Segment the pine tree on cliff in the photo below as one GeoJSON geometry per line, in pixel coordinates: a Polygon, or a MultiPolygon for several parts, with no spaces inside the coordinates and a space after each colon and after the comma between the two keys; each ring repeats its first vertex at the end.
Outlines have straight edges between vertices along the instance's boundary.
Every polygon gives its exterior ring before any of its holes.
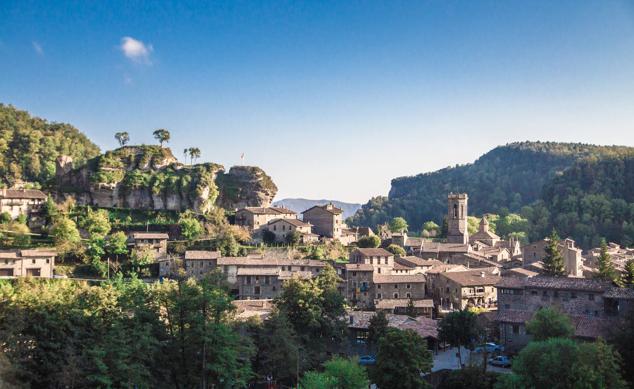
{"type": "Polygon", "coordinates": [[[553,229],[545,248],[546,255],[543,261],[543,265],[545,273],[552,276],[561,276],[565,275],[564,260],[562,255],[559,249],[560,240],[557,232],[553,229]]]}
{"type": "Polygon", "coordinates": [[[154,138],[158,140],[160,144],[161,147],[163,147],[163,143],[168,142],[169,142],[170,138],[171,138],[170,133],[168,130],[164,129],[158,129],[153,132],[153,134],[154,138]]]}

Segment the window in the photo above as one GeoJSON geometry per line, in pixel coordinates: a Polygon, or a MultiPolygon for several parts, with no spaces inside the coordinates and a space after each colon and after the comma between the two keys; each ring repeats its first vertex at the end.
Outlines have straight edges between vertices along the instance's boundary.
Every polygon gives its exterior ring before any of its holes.
{"type": "Polygon", "coordinates": [[[300,271],[305,271],[305,267],[303,266],[301,266],[300,269],[300,271]]]}
{"type": "Polygon", "coordinates": [[[379,285],[381,284],[377,285],[377,289],[381,289],[381,285],[379,285]]]}
{"type": "Polygon", "coordinates": [[[510,309],[510,304],[505,304],[504,307],[506,309],[510,309]]]}
{"type": "Polygon", "coordinates": [[[270,280],[269,276],[265,276],[264,282],[267,286],[268,285],[270,284],[270,280]]]}
{"type": "Polygon", "coordinates": [[[411,298],[411,294],[409,293],[407,293],[406,296],[407,298],[411,298]]]}
{"type": "Polygon", "coordinates": [[[558,291],[554,291],[553,296],[555,297],[553,298],[557,298],[559,297],[559,293],[558,291]]]}
{"type": "Polygon", "coordinates": [[[35,264],[36,263],[36,259],[32,259],[32,264],[35,264]]]}
{"type": "Polygon", "coordinates": [[[251,276],[247,276],[246,279],[246,284],[251,284],[251,276]]]}
{"type": "Polygon", "coordinates": [[[396,284],[394,284],[394,288],[397,289],[398,287],[398,285],[396,284]]]}
{"type": "Polygon", "coordinates": [[[576,292],[571,292],[571,299],[576,299],[577,297],[577,296],[576,292]]]}
{"type": "Polygon", "coordinates": [[[378,273],[381,273],[381,268],[378,268],[378,273]]]}
{"type": "Polygon", "coordinates": [[[457,204],[454,204],[453,207],[453,215],[454,219],[458,218],[458,208],[457,204]]]}
{"type": "Polygon", "coordinates": [[[408,283],[406,286],[407,289],[410,289],[411,287],[410,283],[409,285],[408,283]]]}
{"type": "Polygon", "coordinates": [[[512,328],[513,334],[519,334],[519,325],[515,324],[512,328]]]}
{"type": "Polygon", "coordinates": [[[588,298],[590,301],[594,301],[594,294],[590,293],[588,294],[588,298]]]}
{"type": "Polygon", "coordinates": [[[398,293],[394,293],[394,296],[393,294],[394,299],[398,299],[399,298],[399,294],[398,293]]]}
{"type": "Polygon", "coordinates": [[[381,299],[382,297],[381,293],[378,293],[377,295],[377,299],[381,299]]]}
{"type": "Polygon", "coordinates": [[[254,289],[254,294],[259,295],[260,295],[261,291],[261,290],[260,286],[255,286],[254,289]]]}
{"type": "Polygon", "coordinates": [[[352,273],[353,278],[354,277],[356,277],[356,273],[354,270],[352,273]]]}
{"type": "Polygon", "coordinates": [[[531,295],[535,296],[536,295],[539,293],[535,290],[531,290],[531,295]]]}

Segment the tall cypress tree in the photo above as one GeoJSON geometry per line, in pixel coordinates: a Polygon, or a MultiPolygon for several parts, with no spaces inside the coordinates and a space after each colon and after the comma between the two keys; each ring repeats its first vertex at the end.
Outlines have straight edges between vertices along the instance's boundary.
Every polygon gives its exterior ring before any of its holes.
{"type": "Polygon", "coordinates": [[[545,248],[546,255],[543,261],[544,270],[547,275],[556,276],[561,276],[565,275],[564,260],[559,249],[560,240],[557,232],[553,229],[547,244],[545,248]]]}

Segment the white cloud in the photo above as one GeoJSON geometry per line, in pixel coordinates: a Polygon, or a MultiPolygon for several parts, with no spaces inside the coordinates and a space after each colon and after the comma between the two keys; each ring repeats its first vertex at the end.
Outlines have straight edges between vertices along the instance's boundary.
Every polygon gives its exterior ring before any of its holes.
{"type": "Polygon", "coordinates": [[[135,39],[131,37],[122,37],[121,42],[120,49],[126,57],[134,62],[148,65],[151,64],[150,56],[153,51],[153,48],[151,44],[147,44],[147,46],[144,42],[135,39]]]}
{"type": "Polygon", "coordinates": [[[32,45],[34,50],[38,55],[42,56],[44,55],[44,51],[42,46],[39,42],[35,41],[32,41],[32,45]]]}

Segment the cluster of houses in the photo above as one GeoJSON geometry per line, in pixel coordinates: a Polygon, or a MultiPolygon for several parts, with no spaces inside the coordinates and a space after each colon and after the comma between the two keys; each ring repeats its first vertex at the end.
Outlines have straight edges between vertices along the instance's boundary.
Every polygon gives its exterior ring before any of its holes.
{"type": "MultiPolygon", "coordinates": [[[[340,279],[339,290],[346,298],[350,307],[350,328],[360,334],[366,332],[369,319],[377,310],[387,312],[391,325],[414,329],[429,339],[436,337],[435,319],[453,310],[471,308],[486,312],[498,328],[501,342],[511,349],[520,348],[530,340],[525,324],[540,307],[554,306],[570,315],[578,337],[590,339],[605,335],[616,318],[634,307],[634,289],[620,288],[592,277],[600,249],[589,250],[585,257],[572,239],[561,240],[559,247],[565,263],[566,277],[549,277],[542,274],[547,239],[521,246],[517,240],[501,238],[491,231],[486,216],[481,219],[477,232],[470,235],[468,229],[468,195],[451,193],[448,197],[446,241],[409,236],[404,232],[383,236],[382,246],[375,248],[352,248],[347,263],[331,261],[340,279]],[[406,255],[398,257],[384,248],[393,243],[404,248],[406,255]]],[[[129,238],[130,249],[152,253],[156,260],[159,275],[166,277],[176,274],[199,278],[212,271],[219,271],[224,275],[238,301],[240,315],[247,317],[254,315],[262,316],[271,311],[270,301],[280,294],[286,281],[293,278],[307,279],[318,276],[327,265],[325,261],[291,258],[288,252],[268,250],[243,257],[225,257],[217,251],[189,250],[177,260],[167,253],[169,234],[160,232],[131,232],[129,238]]],[[[287,241],[289,234],[296,234],[303,243],[337,240],[348,246],[363,237],[374,233],[368,228],[349,229],[344,223],[342,210],[329,203],[313,207],[303,212],[301,221],[295,212],[282,207],[248,207],[236,211],[235,224],[246,227],[256,241],[261,241],[265,232],[281,243],[287,241]]],[[[56,253],[49,249],[0,250],[0,277],[30,276],[53,277],[56,253]]],[[[22,213],[36,214],[47,197],[38,191],[20,191],[0,190],[0,212],[8,212],[14,217],[22,213]]],[[[634,257],[634,250],[609,243],[608,250],[618,269],[622,269],[627,261],[634,257]]]]}

